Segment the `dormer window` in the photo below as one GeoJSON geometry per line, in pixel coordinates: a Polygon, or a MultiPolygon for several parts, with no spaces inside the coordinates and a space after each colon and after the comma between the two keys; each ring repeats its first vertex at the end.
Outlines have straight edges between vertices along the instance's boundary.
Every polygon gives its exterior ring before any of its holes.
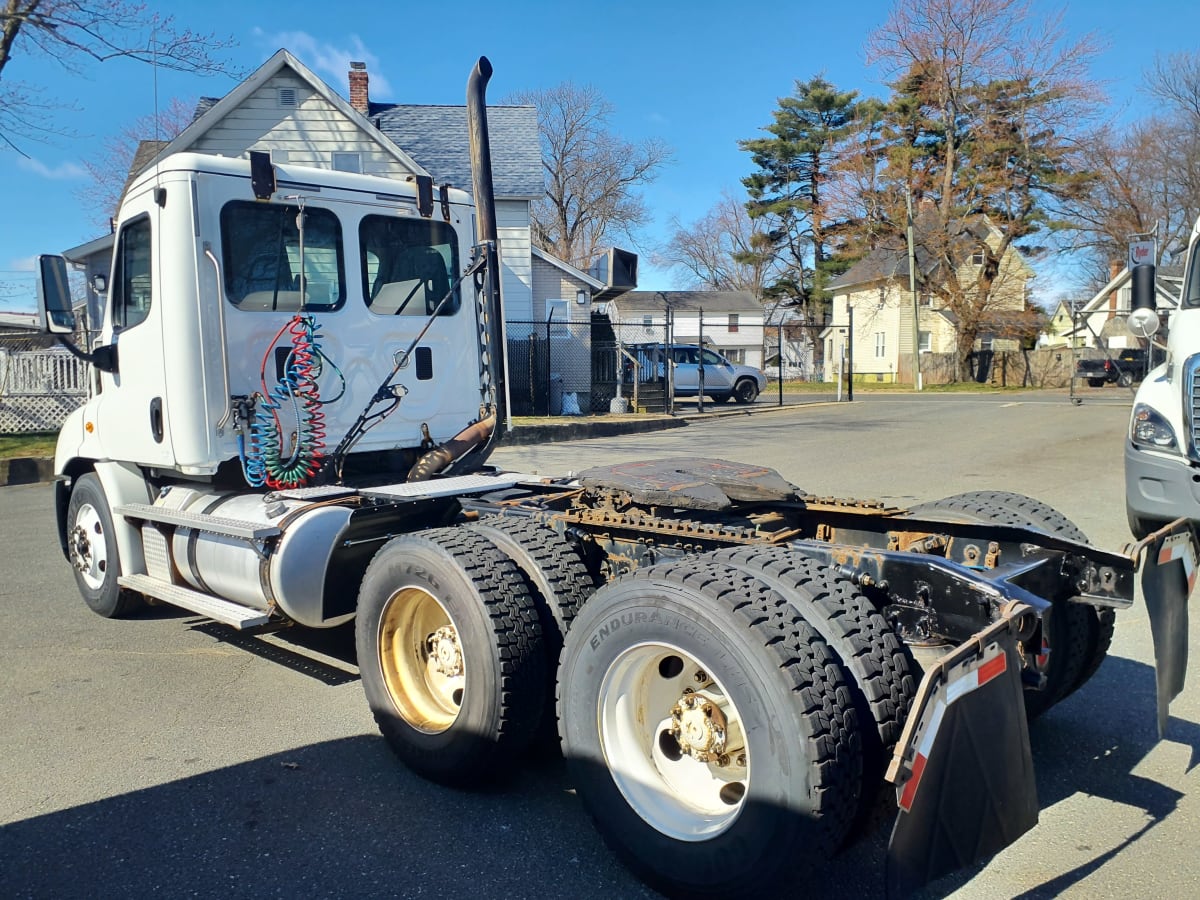
{"type": "Polygon", "coordinates": [[[983,266],[985,258],[983,250],[979,250],[974,252],[971,258],[971,264],[978,267],[983,266]]]}
{"type": "Polygon", "coordinates": [[[295,87],[280,87],[278,90],[278,103],[281,108],[293,108],[297,106],[297,92],[295,87]]]}

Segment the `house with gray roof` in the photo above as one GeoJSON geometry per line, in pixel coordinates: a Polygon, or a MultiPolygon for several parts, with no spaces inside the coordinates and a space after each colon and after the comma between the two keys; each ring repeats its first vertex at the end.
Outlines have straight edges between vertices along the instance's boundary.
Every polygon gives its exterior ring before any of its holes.
{"type": "MultiPolygon", "coordinates": [[[[465,106],[420,105],[373,102],[369,96],[369,75],[363,63],[352,63],[348,76],[348,101],[289,52],[281,49],[223,98],[203,98],[192,123],[166,146],[151,146],[134,162],[138,172],[165,155],[185,151],[246,158],[251,150],[269,150],[274,161],[400,179],[429,175],[436,185],[447,184],[472,192],[465,106]]],[[[534,316],[532,247],[530,237],[530,203],[544,193],[536,108],[532,106],[490,106],[488,110],[506,318],[524,320],[534,316]]],[[[66,257],[92,274],[107,274],[113,238],[106,236],[65,252],[66,257]]]]}
{"type": "MultiPolygon", "coordinates": [[[[940,235],[932,227],[922,239],[922,214],[916,220],[915,264],[918,293],[914,317],[914,299],[910,287],[910,266],[905,242],[875,247],[827,286],[832,298],[832,326],[821,333],[825,381],[837,380],[842,358],[846,358],[856,377],[911,383],[914,341],[919,354],[957,354],[959,339],[959,318],[929,286],[945,276],[939,254],[930,251],[929,245],[937,246],[940,235]],[[847,327],[853,310],[854,334],[851,342],[847,327]]],[[[1028,288],[1035,272],[1011,246],[1000,256],[998,270],[985,310],[985,327],[976,339],[975,349],[995,350],[1018,349],[1021,342],[1010,335],[1028,310],[1028,288]]],[[[974,216],[953,237],[945,255],[963,260],[953,275],[961,285],[971,285],[984,261],[985,246],[994,249],[999,246],[1001,234],[982,216],[974,216]]]]}
{"type": "MultiPolygon", "coordinates": [[[[1144,346],[1144,341],[1131,333],[1125,324],[1132,307],[1132,274],[1129,268],[1116,269],[1119,264],[1114,265],[1111,280],[1079,308],[1074,317],[1074,325],[1064,336],[1064,342],[1076,347],[1098,347],[1113,350],[1144,346]]],[[[1180,263],[1157,266],[1155,273],[1155,302],[1160,314],[1170,317],[1178,307],[1185,267],[1180,263]]]]}

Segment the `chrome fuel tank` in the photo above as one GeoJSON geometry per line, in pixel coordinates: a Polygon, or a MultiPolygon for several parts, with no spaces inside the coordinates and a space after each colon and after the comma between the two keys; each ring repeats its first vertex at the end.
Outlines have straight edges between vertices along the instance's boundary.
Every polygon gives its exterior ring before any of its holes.
{"type": "Polygon", "coordinates": [[[203,530],[181,526],[176,528],[170,547],[172,562],[183,580],[196,589],[266,612],[274,604],[282,613],[301,625],[326,628],[350,620],[352,614],[325,619],[323,597],[326,571],[339,535],[350,520],[352,508],[290,499],[265,499],[271,495],[205,492],[175,486],[159,498],[157,505],[248,523],[274,525],[282,529],[282,534],[266,545],[203,530]]]}

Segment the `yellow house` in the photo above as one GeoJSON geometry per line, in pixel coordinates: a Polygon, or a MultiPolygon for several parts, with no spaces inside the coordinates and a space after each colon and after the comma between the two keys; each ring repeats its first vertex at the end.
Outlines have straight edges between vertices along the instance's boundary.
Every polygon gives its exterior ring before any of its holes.
{"type": "MultiPolygon", "coordinates": [[[[832,296],[832,325],[823,332],[826,380],[835,380],[846,366],[852,366],[855,377],[873,381],[911,382],[914,332],[920,354],[957,354],[959,345],[959,317],[930,286],[938,282],[940,263],[917,242],[917,296],[910,289],[908,253],[904,244],[874,249],[828,286],[832,296]],[[852,313],[853,341],[848,332],[852,313]]],[[[1028,311],[1028,286],[1035,273],[1011,246],[1000,259],[998,272],[982,316],[984,324],[975,341],[974,350],[1018,350],[1021,341],[1013,335],[1012,320],[1028,311]]],[[[994,249],[999,246],[1001,234],[981,217],[960,238],[962,262],[957,272],[958,284],[971,285],[985,259],[982,242],[994,249]]]]}

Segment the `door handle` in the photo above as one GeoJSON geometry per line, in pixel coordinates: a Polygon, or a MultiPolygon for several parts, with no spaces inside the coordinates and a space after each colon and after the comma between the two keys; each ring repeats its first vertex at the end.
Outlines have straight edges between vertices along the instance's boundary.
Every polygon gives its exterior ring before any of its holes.
{"type": "Polygon", "coordinates": [[[156,443],[162,443],[164,436],[162,401],[160,397],[154,397],[150,403],[150,423],[153,437],[156,443]]]}

